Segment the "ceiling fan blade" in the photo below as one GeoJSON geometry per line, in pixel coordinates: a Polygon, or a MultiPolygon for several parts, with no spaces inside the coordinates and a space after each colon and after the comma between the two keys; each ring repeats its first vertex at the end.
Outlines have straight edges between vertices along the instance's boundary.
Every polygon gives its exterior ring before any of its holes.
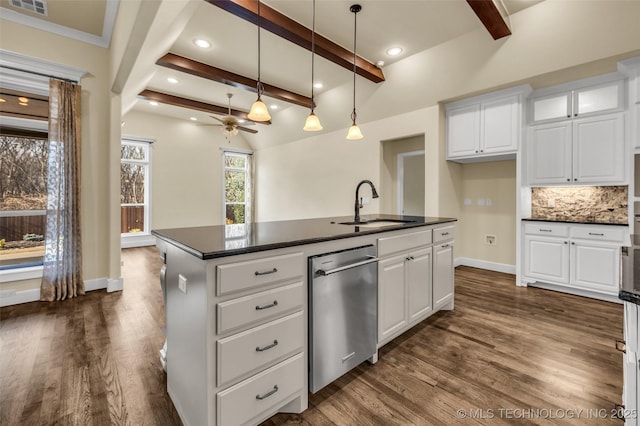
{"type": "Polygon", "coordinates": [[[222,124],[223,120],[219,118],[212,115],[210,115],[210,117],[215,119],[216,120],[220,121],[222,124]]]}
{"type": "Polygon", "coordinates": [[[225,125],[221,124],[197,124],[197,126],[206,127],[221,127],[225,125]]]}
{"type": "Polygon", "coordinates": [[[252,134],[258,133],[258,131],[253,129],[245,128],[246,127],[237,126],[238,130],[244,131],[250,133],[254,133],[252,134]]]}

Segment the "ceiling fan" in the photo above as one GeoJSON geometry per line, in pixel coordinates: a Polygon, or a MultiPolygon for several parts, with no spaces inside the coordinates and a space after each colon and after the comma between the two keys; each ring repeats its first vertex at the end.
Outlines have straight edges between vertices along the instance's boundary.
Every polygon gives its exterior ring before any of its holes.
{"type": "MultiPolygon", "coordinates": [[[[214,124],[209,126],[216,126],[220,127],[223,134],[228,138],[237,135],[240,130],[243,131],[254,134],[259,131],[241,126],[241,122],[235,117],[231,116],[231,106],[230,101],[233,95],[233,94],[227,92],[228,102],[228,113],[226,117],[220,118],[216,117],[212,115],[209,116],[217,120],[222,124],[214,124]]],[[[254,125],[255,123],[250,121],[246,121],[245,125],[254,125]]]]}

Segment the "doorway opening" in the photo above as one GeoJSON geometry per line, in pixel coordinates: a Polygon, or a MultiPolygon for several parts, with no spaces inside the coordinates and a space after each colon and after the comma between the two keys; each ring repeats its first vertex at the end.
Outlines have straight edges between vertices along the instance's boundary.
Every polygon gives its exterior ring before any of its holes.
{"type": "Polygon", "coordinates": [[[382,168],[381,172],[383,193],[381,193],[381,211],[390,214],[424,216],[425,208],[425,152],[424,147],[425,143],[424,134],[391,140],[382,141],[382,168]]]}

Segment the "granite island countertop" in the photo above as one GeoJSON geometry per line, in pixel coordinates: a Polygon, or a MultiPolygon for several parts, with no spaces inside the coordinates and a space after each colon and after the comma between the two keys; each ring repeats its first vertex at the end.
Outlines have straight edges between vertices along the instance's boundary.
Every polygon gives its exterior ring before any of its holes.
{"type": "Polygon", "coordinates": [[[625,221],[624,223],[599,221],[576,218],[574,219],[562,217],[562,218],[536,217],[529,217],[521,219],[524,221],[549,222],[561,223],[576,224],[602,225],[624,226],[628,226],[628,222],[625,221]]]}
{"type": "Polygon", "coordinates": [[[363,217],[362,221],[377,219],[410,221],[381,227],[371,227],[351,225],[343,225],[339,223],[354,221],[352,216],[317,218],[267,222],[259,222],[242,225],[223,225],[152,230],[152,235],[171,244],[175,245],[201,259],[210,259],[302,245],[366,235],[440,224],[458,221],[454,218],[388,215],[384,214],[373,214],[368,218],[363,217]]]}

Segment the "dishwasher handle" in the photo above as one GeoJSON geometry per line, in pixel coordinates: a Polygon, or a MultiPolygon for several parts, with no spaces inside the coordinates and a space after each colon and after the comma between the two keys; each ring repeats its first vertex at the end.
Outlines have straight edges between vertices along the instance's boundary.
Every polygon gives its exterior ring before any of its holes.
{"type": "Polygon", "coordinates": [[[378,261],[378,258],[374,256],[367,256],[367,259],[357,262],[349,264],[343,266],[328,270],[324,270],[320,269],[316,271],[316,275],[327,276],[339,272],[368,264],[373,263],[378,261]]]}

